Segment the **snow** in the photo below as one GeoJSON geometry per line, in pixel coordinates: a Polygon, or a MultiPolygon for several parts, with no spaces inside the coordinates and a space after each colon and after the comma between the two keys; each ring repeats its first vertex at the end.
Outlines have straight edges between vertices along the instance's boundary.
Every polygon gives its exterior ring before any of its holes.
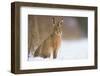
{"type": "MultiPolygon", "coordinates": [[[[73,60],[78,59],[84,59],[88,58],[88,40],[86,39],[82,39],[78,40],[63,40],[61,44],[61,46],[59,50],[58,55],[56,59],[57,60],[64,60],[75,59],[73,60]]],[[[33,57],[30,53],[29,60],[29,61],[38,60],[52,60],[52,56],[49,58],[43,59],[45,58],[39,57],[33,57]]]]}

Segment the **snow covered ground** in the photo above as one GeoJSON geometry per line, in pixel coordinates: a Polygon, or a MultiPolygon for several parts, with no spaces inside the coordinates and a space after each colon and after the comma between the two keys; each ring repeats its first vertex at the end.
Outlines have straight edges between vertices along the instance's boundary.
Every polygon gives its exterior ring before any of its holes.
{"type": "MultiPolygon", "coordinates": [[[[58,60],[62,60],[75,59],[73,60],[78,59],[84,59],[88,58],[88,40],[86,39],[81,39],[79,40],[63,40],[61,46],[61,48],[60,48],[58,53],[57,60],[60,59],[58,60]]],[[[34,57],[31,55],[30,54],[29,61],[38,60],[52,60],[52,56],[51,58],[48,58],[44,59],[40,57],[34,57]]]]}

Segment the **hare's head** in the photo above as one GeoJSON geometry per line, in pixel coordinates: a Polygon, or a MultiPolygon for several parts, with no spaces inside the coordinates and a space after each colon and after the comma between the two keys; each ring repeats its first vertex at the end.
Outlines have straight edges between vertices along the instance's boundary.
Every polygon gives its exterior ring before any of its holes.
{"type": "Polygon", "coordinates": [[[60,19],[62,20],[56,21],[56,18],[52,18],[53,23],[53,27],[54,31],[53,30],[54,34],[59,35],[63,34],[62,33],[63,20],[63,18],[60,19]]]}

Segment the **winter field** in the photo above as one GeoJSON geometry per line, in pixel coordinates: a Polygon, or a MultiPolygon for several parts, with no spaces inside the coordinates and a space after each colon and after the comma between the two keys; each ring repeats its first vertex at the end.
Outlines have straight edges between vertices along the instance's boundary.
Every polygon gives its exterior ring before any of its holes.
{"type": "MultiPolygon", "coordinates": [[[[75,59],[73,60],[78,59],[84,59],[88,58],[88,40],[86,39],[82,39],[78,40],[63,40],[61,44],[61,46],[58,52],[58,55],[56,59],[59,60],[64,60],[75,59]]],[[[30,54],[28,61],[29,59],[29,61],[40,60],[52,60],[52,56],[49,58],[43,59],[45,58],[38,57],[34,57],[30,54]]]]}

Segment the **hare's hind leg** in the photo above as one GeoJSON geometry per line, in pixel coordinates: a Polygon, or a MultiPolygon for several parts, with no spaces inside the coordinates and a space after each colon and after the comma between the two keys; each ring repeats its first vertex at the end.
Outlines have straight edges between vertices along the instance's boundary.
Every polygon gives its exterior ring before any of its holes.
{"type": "Polygon", "coordinates": [[[46,55],[43,55],[43,58],[50,58],[50,54],[46,55]]]}
{"type": "Polygon", "coordinates": [[[51,53],[50,52],[49,50],[42,50],[42,57],[45,58],[50,58],[51,53]]]}
{"type": "Polygon", "coordinates": [[[40,56],[39,55],[39,49],[34,52],[34,57],[40,56]]]}
{"type": "Polygon", "coordinates": [[[34,57],[40,56],[41,46],[39,46],[34,53],[34,57]]]}

